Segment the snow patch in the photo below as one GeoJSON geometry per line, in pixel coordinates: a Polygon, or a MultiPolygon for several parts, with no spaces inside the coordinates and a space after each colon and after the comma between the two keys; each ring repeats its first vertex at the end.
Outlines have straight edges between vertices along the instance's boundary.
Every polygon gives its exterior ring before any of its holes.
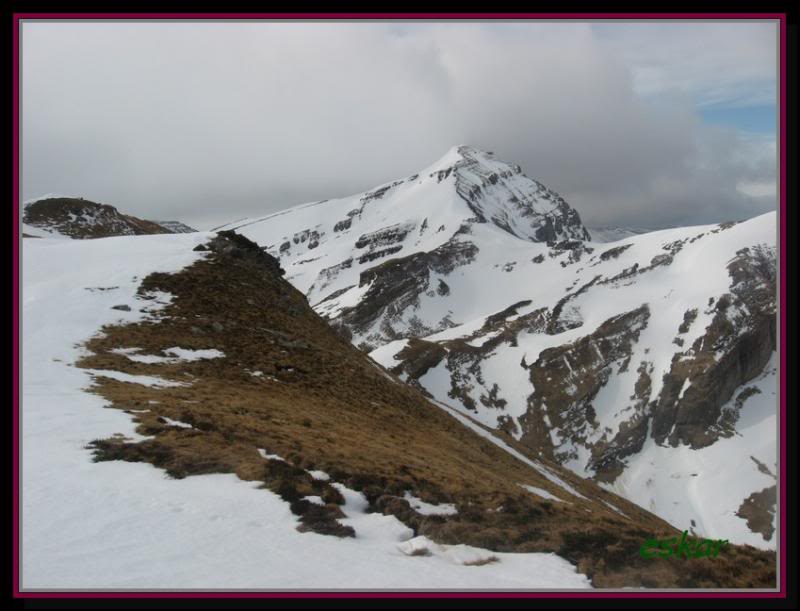
{"type": "Polygon", "coordinates": [[[411,494],[409,491],[405,491],[404,498],[415,511],[423,515],[454,515],[458,513],[455,505],[450,503],[434,504],[428,503],[411,494]]]}
{"type": "Polygon", "coordinates": [[[89,373],[97,377],[104,377],[127,383],[139,384],[144,386],[157,387],[183,387],[190,386],[190,384],[166,379],[157,376],[137,375],[129,374],[112,370],[90,369],[84,369],[89,373]]]}
{"type": "Polygon", "coordinates": [[[276,454],[269,454],[263,449],[258,448],[258,452],[261,457],[267,460],[274,460],[278,461],[287,462],[284,458],[276,454]]]}
{"type": "Polygon", "coordinates": [[[183,428],[194,428],[191,424],[169,418],[165,416],[160,416],[168,425],[183,428]]]}
{"type": "Polygon", "coordinates": [[[530,492],[545,499],[560,502],[566,502],[561,499],[547,491],[541,488],[529,485],[519,484],[524,488],[530,492]]]}
{"type": "Polygon", "coordinates": [[[205,349],[195,350],[177,347],[172,347],[164,350],[165,353],[172,355],[181,361],[191,362],[199,360],[220,358],[225,356],[222,351],[215,349],[205,349]]]}

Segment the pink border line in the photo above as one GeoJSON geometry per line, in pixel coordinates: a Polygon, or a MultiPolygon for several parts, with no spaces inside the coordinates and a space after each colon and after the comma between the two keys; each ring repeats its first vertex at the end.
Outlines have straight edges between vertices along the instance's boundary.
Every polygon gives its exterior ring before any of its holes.
{"type": "Polygon", "coordinates": [[[393,19],[434,20],[474,19],[479,20],[520,19],[611,20],[621,20],[690,19],[694,20],[711,19],[776,19],[785,20],[785,13],[621,13],[617,14],[601,13],[469,13],[390,13],[306,13],[300,12],[268,13],[119,13],[15,13],[15,19],[119,19],[123,20],[132,19],[215,19],[228,20],[232,19],[313,20],[393,19]]]}
{"type": "MultiPolygon", "coordinates": [[[[21,20],[132,20],[231,20],[244,19],[285,20],[511,20],[553,19],[576,20],[607,20],[612,21],[674,19],[689,20],[718,19],[731,20],[779,20],[780,42],[779,72],[780,76],[780,112],[779,116],[780,148],[780,296],[780,399],[781,517],[780,590],[775,592],[753,592],[749,591],[719,592],[666,591],[658,592],[475,592],[453,591],[419,592],[412,591],[356,592],[337,591],[319,592],[167,592],[147,591],[125,592],[19,592],[19,562],[13,562],[14,596],[20,598],[335,598],[504,598],[785,598],[787,581],[786,554],[787,509],[786,504],[786,371],[786,226],[784,222],[786,207],[786,13],[442,13],[15,13],[13,32],[13,200],[14,222],[19,223],[19,96],[19,33],[21,20]]],[[[19,302],[20,294],[19,261],[20,234],[15,225],[13,261],[14,300],[13,307],[13,395],[14,405],[12,423],[16,434],[12,437],[13,453],[13,537],[14,557],[19,560],[19,353],[19,302]]]]}
{"type": "Polygon", "coordinates": [[[787,205],[786,166],[786,111],[787,105],[786,20],[785,15],[780,19],[780,53],[779,62],[780,96],[780,118],[779,122],[780,154],[779,174],[780,186],[780,287],[779,291],[780,315],[780,429],[781,491],[781,540],[780,563],[780,589],[784,593],[787,582],[787,541],[786,537],[787,527],[787,454],[786,415],[787,411],[786,398],[787,370],[786,366],[787,278],[787,253],[786,248],[787,240],[786,209],[787,205]]]}
{"type": "Polygon", "coordinates": [[[13,169],[13,201],[14,223],[12,260],[13,264],[13,303],[12,307],[13,329],[13,353],[12,357],[13,387],[13,395],[12,424],[14,433],[12,437],[13,455],[12,461],[13,471],[13,498],[12,543],[14,552],[13,573],[14,596],[20,596],[19,589],[19,514],[19,436],[20,432],[19,421],[20,400],[19,387],[20,374],[19,367],[20,350],[19,337],[20,268],[19,201],[19,78],[19,20],[15,17],[13,32],[13,129],[12,157],[13,169]]]}

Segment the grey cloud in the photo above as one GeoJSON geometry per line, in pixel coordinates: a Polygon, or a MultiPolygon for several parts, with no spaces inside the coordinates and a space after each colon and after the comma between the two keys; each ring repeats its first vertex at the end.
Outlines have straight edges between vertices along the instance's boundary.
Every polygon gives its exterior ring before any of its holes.
{"type": "Polygon", "coordinates": [[[79,195],[113,204],[130,213],[149,218],[174,218],[204,227],[313,200],[347,195],[416,171],[438,159],[451,145],[468,142],[522,165],[526,173],[562,193],[590,224],[656,226],[716,221],[754,215],[775,207],[774,198],[746,196],[735,187],[739,182],[774,182],[774,143],[748,140],[736,132],[701,125],[687,96],[647,101],[636,95],[631,66],[587,25],[372,24],[209,24],[36,24],[23,26],[23,199],[54,192],[79,195]]]}

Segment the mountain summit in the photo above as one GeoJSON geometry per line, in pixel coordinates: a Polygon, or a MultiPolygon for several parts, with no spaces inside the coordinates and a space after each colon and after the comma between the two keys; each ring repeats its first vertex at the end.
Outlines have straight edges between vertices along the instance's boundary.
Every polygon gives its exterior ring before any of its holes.
{"type": "Polygon", "coordinates": [[[497,160],[492,153],[464,145],[451,148],[442,158],[418,173],[345,198],[313,202],[259,218],[241,220],[218,229],[239,230],[279,258],[291,282],[314,304],[323,304],[318,312],[331,319],[348,311],[346,323],[371,346],[424,331],[431,332],[452,326],[447,311],[439,313],[434,321],[421,321],[414,312],[421,297],[449,289],[438,278],[473,260],[478,252],[542,243],[550,244],[579,243],[590,238],[577,213],[556,193],[522,173],[520,166],[497,160]],[[387,272],[376,276],[377,268],[387,272]]]}
{"type": "Polygon", "coordinates": [[[582,224],[578,213],[560,196],[537,181],[529,178],[523,174],[520,166],[497,160],[493,152],[486,152],[468,145],[460,145],[450,149],[444,157],[421,174],[439,182],[446,181],[452,174],[452,181],[457,193],[473,213],[478,222],[490,222],[517,237],[538,242],[550,242],[562,239],[588,240],[590,236],[582,224]]]}

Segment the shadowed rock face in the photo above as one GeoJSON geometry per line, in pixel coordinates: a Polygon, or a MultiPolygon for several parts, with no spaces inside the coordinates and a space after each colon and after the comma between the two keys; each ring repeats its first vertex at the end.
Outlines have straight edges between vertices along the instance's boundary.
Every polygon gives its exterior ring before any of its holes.
{"type": "Polygon", "coordinates": [[[665,377],[663,390],[654,406],[652,435],[660,443],[668,443],[674,446],[683,443],[695,448],[708,446],[726,433],[724,427],[719,426],[722,406],[730,400],[737,389],[761,373],[776,348],[775,261],[772,249],[754,247],[741,249],[727,267],[732,280],[730,293],[721,296],[713,306],[714,316],[704,335],[698,338],[687,351],[675,354],[670,372],[665,377]],[[686,389],[681,396],[681,390],[687,385],[686,389]]]}
{"type": "MultiPolygon", "coordinates": [[[[369,286],[367,293],[355,307],[344,310],[337,320],[351,328],[354,333],[366,333],[377,321],[381,322],[381,335],[394,339],[401,335],[392,328],[392,323],[400,319],[406,310],[418,304],[420,295],[430,290],[435,290],[439,293],[445,292],[439,283],[432,287],[431,280],[432,274],[448,274],[456,268],[473,260],[478,251],[477,245],[465,240],[453,239],[433,251],[417,253],[402,258],[392,259],[361,273],[359,281],[360,286],[369,286]]],[[[433,328],[418,329],[419,334],[433,332],[433,328]]]]}
{"type": "Polygon", "coordinates": [[[508,180],[516,176],[523,176],[519,165],[506,164],[501,168],[490,168],[483,162],[487,157],[493,160],[493,155],[467,146],[462,146],[457,148],[461,159],[450,168],[439,173],[444,178],[453,173],[456,178],[456,189],[459,196],[464,200],[480,222],[493,222],[513,235],[541,242],[553,242],[567,239],[590,240],[589,234],[583,225],[577,211],[570,207],[563,198],[537,181],[531,179],[529,188],[523,191],[509,189],[503,192],[508,180]],[[499,209],[487,205],[486,201],[501,197],[508,203],[499,209]],[[524,232],[518,228],[517,219],[523,220],[526,226],[524,232]],[[539,211],[543,203],[550,205],[546,214],[539,211]]]}
{"type": "MultiPolygon", "coordinates": [[[[652,435],[659,444],[688,445],[694,449],[708,446],[721,437],[733,435],[731,421],[737,414],[722,414],[722,408],[738,389],[761,373],[776,347],[775,286],[774,252],[766,248],[746,248],[739,251],[728,267],[732,282],[730,290],[713,305],[714,317],[705,332],[685,351],[675,353],[670,372],[665,375],[660,393],[651,399],[651,366],[649,362],[630,363],[631,349],[648,318],[647,306],[608,320],[594,332],[572,343],[545,350],[530,368],[533,393],[530,398],[528,412],[520,420],[523,431],[521,441],[533,448],[545,449],[557,460],[576,458],[571,452],[553,449],[550,432],[555,427],[569,439],[589,447],[592,455],[589,465],[599,479],[609,481],[621,472],[623,458],[640,450],[646,438],[648,421],[652,422],[652,435]],[[594,421],[592,401],[613,374],[636,366],[639,374],[626,418],[616,435],[593,442],[587,440],[585,425],[594,421]]],[[[690,310],[685,317],[685,326],[698,315],[690,310]]]]}
{"type": "MultiPolygon", "coordinates": [[[[569,452],[554,450],[549,432],[554,426],[574,440],[586,443],[586,423],[596,423],[592,401],[600,390],[618,370],[629,367],[632,348],[650,318],[649,308],[645,304],[637,309],[609,319],[594,332],[574,342],[544,350],[530,367],[530,379],[535,390],[529,399],[528,411],[520,420],[522,431],[521,441],[530,447],[544,450],[556,459],[563,460],[574,458],[569,452]]],[[[592,446],[593,461],[596,466],[604,467],[641,448],[646,434],[645,408],[649,392],[649,379],[646,365],[640,369],[641,396],[633,397],[633,410],[626,426],[613,438],[592,446]]]]}
{"type": "Polygon", "coordinates": [[[119,212],[115,207],[105,204],[101,204],[78,198],[52,198],[36,201],[25,206],[23,214],[23,222],[39,228],[56,231],[71,238],[82,239],[114,236],[174,233],[175,231],[155,222],[144,220],[119,212]]]}

